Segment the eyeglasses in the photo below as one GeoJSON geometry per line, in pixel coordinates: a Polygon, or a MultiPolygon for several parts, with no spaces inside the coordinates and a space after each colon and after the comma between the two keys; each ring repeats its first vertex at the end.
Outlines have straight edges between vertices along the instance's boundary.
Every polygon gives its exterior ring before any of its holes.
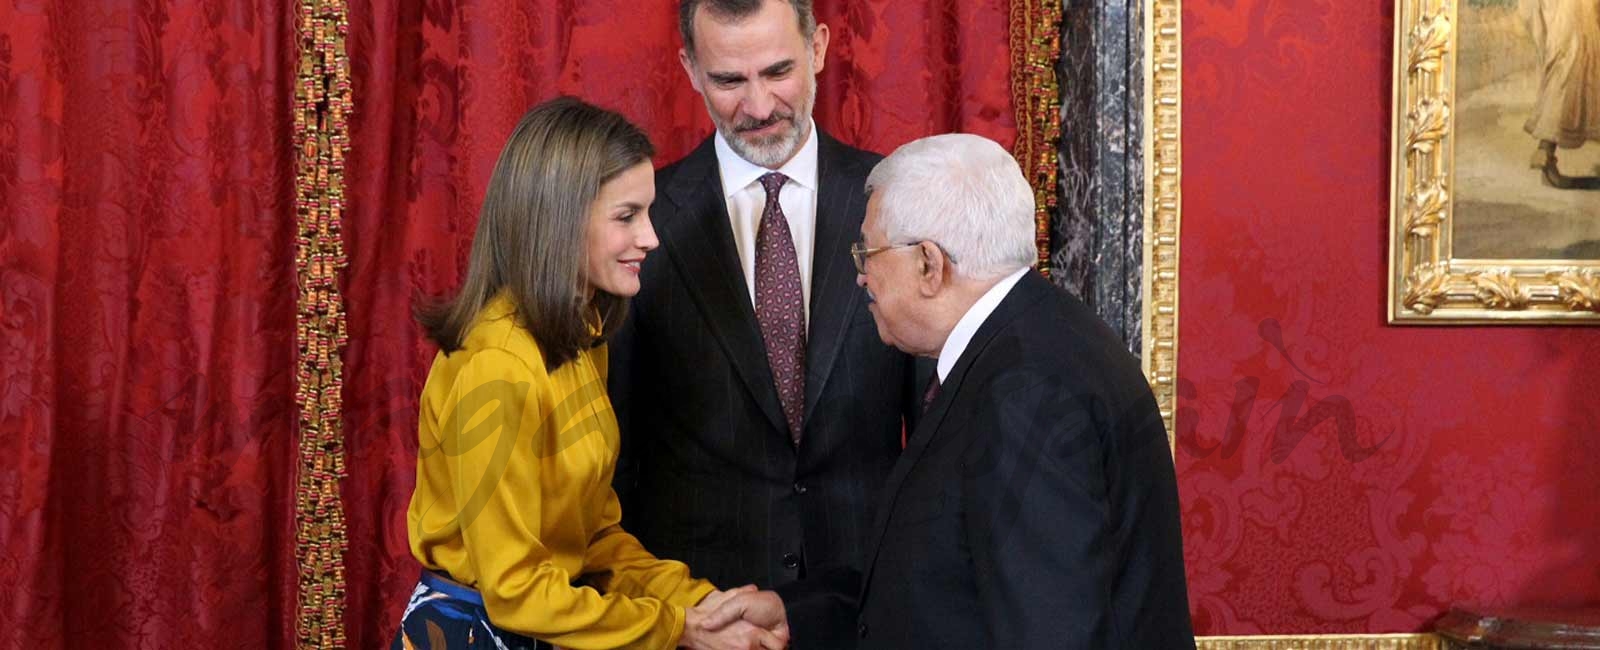
{"type": "Polygon", "coordinates": [[[917,246],[917,242],[896,245],[892,245],[869,248],[865,246],[864,242],[857,242],[851,246],[850,253],[854,262],[855,267],[859,274],[865,275],[865,265],[867,258],[882,252],[895,249],[917,246]]]}
{"type": "MultiPolygon", "coordinates": [[[[852,245],[850,251],[855,267],[859,274],[866,275],[865,266],[867,258],[882,252],[902,248],[917,246],[924,242],[919,241],[909,243],[868,248],[863,242],[858,242],[852,245]]],[[[941,245],[934,243],[951,263],[955,262],[954,258],[941,245]]]]}

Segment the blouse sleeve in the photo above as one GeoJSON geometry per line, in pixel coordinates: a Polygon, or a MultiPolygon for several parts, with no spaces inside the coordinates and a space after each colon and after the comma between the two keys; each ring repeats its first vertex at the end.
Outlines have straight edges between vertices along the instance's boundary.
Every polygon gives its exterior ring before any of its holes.
{"type": "MultiPolygon", "coordinates": [[[[619,593],[634,597],[652,597],[680,607],[693,607],[716,589],[711,583],[691,577],[689,568],[681,562],[656,558],[631,534],[624,531],[620,525],[621,511],[618,497],[613,489],[606,489],[601,528],[590,540],[584,562],[585,579],[607,593],[619,593]]],[[[610,485],[608,475],[605,484],[610,485]]]]}

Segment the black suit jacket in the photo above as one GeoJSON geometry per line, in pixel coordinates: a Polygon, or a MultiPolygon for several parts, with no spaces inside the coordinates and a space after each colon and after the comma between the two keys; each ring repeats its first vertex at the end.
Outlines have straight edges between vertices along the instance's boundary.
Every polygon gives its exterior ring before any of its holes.
{"type": "Polygon", "coordinates": [[[1119,339],[1082,303],[1030,271],[983,323],[950,372],[886,485],[863,589],[859,627],[862,648],[1041,648],[1159,650],[1194,647],[1187,600],[1174,469],[1158,408],[1140,369],[1119,339]]]}
{"type": "Polygon", "coordinates": [[[858,238],[865,207],[864,182],[880,156],[846,146],[819,131],[819,185],[807,344],[804,430],[799,448],[792,445],[732,236],[713,143],[710,138],[684,159],[659,171],[651,217],[663,245],[642,265],[642,289],[632,304],[629,320],[612,340],[610,390],[624,438],[615,484],[623,500],[624,526],[658,556],[685,561],[696,575],[727,589],[750,583],[778,590],[786,602],[796,648],[839,648],[853,644],[856,588],[877,495],[901,450],[902,417],[921,410],[911,358],[881,343],[847,249],[858,238]]]}

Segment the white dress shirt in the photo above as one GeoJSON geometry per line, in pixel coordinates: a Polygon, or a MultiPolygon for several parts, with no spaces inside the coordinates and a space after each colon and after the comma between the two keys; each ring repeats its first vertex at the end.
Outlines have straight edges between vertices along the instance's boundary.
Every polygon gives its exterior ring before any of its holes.
{"type": "Polygon", "coordinates": [[[1032,267],[1025,267],[1000,280],[972,305],[955,326],[947,338],[938,356],[937,369],[939,381],[943,383],[977,331],[1013,288],[1032,267]]]}
{"type": "Polygon", "coordinates": [[[732,232],[752,304],[755,300],[755,261],[756,241],[767,193],[758,179],[773,170],[790,178],[780,189],[779,200],[793,239],[799,270],[806,322],[810,322],[811,287],[818,188],[818,135],[813,121],[807,140],[794,157],[780,169],[772,170],[755,165],[737,155],[720,132],[715,135],[714,144],[732,232]]]}

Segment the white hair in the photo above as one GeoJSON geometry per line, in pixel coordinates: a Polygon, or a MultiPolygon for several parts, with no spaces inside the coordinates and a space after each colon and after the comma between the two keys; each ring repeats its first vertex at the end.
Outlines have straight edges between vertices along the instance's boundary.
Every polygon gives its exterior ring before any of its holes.
{"type": "Polygon", "coordinates": [[[942,247],[961,276],[978,280],[998,278],[1036,263],[1034,194],[1014,158],[1000,145],[984,137],[967,134],[948,134],[923,138],[901,146],[873,169],[866,183],[866,192],[878,198],[879,217],[890,245],[929,241],[942,247]]]}

